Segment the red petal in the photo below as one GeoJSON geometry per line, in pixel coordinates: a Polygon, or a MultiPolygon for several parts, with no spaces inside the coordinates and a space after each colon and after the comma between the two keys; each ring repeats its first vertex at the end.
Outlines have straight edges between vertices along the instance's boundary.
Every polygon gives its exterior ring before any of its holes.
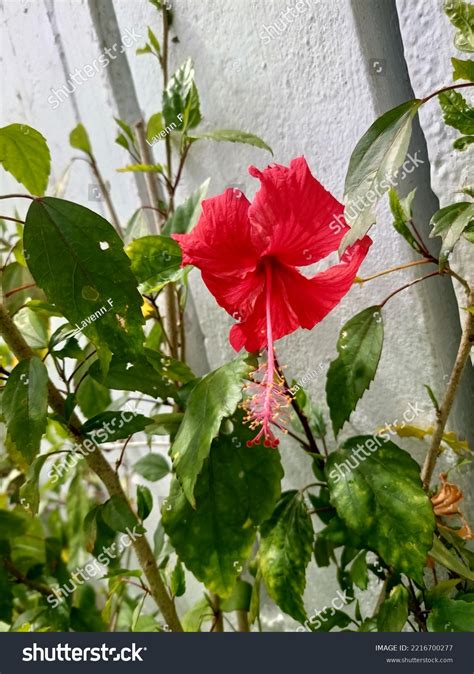
{"type": "Polygon", "coordinates": [[[191,264],[211,274],[231,274],[237,277],[244,276],[246,272],[255,270],[258,256],[253,246],[250,235],[250,223],[248,217],[248,211],[250,204],[242,192],[229,188],[223,194],[203,201],[201,217],[192,232],[188,234],[174,234],[173,238],[178,241],[183,253],[183,265],[191,264]]]}
{"type": "Polygon", "coordinates": [[[285,286],[290,305],[297,316],[300,326],[307,329],[311,329],[319,322],[324,319],[349,291],[359,268],[363,261],[372,242],[373,241],[367,236],[346,250],[340,262],[324,271],[316,274],[311,280],[303,276],[297,270],[286,267],[281,273],[281,280],[285,286]]]}
{"type": "Polygon", "coordinates": [[[262,172],[254,167],[249,167],[249,173],[261,180],[261,188],[257,193],[249,210],[249,216],[252,226],[252,239],[256,248],[264,255],[275,255],[283,263],[292,266],[306,266],[318,261],[337,249],[344,234],[348,228],[343,217],[344,208],[312,175],[303,156],[292,161],[289,168],[279,165],[271,165],[262,172]]]}
{"type": "MultiPolygon", "coordinates": [[[[350,247],[343,256],[341,262],[316,275],[311,279],[305,278],[296,268],[274,262],[272,273],[272,292],[271,305],[273,338],[276,340],[291,333],[299,327],[310,329],[324,318],[340,301],[349,290],[360,266],[363,261],[372,242],[366,235],[362,240],[350,247]]],[[[232,327],[230,334],[230,343],[237,351],[244,347],[247,351],[257,351],[266,347],[265,312],[264,294],[262,293],[258,298],[250,315],[241,323],[232,327]]]]}
{"type": "Polygon", "coordinates": [[[227,276],[216,276],[203,271],[202,276],[204,282],[220,306],[224,308],[235,319],[239,321],[244,320],[252,313],[259,296],[263,293],[265,277],[261,269],[254,272],[249,272],[242,278],[227,276]]]}

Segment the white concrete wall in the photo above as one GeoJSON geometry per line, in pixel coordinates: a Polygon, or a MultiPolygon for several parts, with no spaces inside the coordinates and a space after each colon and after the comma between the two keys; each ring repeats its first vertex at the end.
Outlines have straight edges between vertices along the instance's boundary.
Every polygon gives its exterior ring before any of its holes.
{"type": "MultiPolygon", "coordinates": [[[[172,68],[193,56],[205,127],[238,128],[258,134],[272,146],[276,161],[284,164],[304,153],[316,177],[341,199],[348,160],[355,143],[372,121],[410,88],[407,72],[418,95],[449,82],[452,30],[442,12],[442,0],[397,0],[406,64],[396,39],[383,23],[384,12],[393,16],[395,5],[387,0],[309,0],[307,10],[268,45],[260,37],[263,27],[272,25],[291,0],[175,0],[175,30],[180,43],[171,45],[172,68]],[[385,59],[390,67],[380,75],[376,73],[378,59],[385,59]]],[[[127,91],[115,94],[110,86],[110,72],[104,71],[77,87],[75,93],[54,112],[46,102],[51,90],[65,83],[65,62],[70,70],[90,62],[102,52],[84,0],[6,0],[4,11],[7,38],[2,44],[3,82],[2,125],[16,121],[30,124],[45,134],[52,150],[55,179],[65,169],[72,154],[66,141],[70,130],[80,118],[89,131],[99,161],[123,221],[131,215],[137,204],[137,184],[133,177],[114,172],[128,161],[123,151],[112,143],[116,134],[112,119],[127,91]]],[[[434,325],[432,299],[438,290],[428,291],[422,283],[389,303],[386,313],[386,340],[377,378],[345,428],[344,435],[372,431],[401,417],[410,403],[418,403],[428,411],[417,420],[421,426],[432,419],[423,383],[441,391],[446,364],[453,360],[455,335],[444,341],[443,328],[434,325]]],[[[342,324],[360,309],[380,301],[394,288],[419,274],[407,271],[357,287],[325,321],[311,332],[299,331],[277,345],[281,360],[287,364],[288,377],[300,378],[312,369],[322,371],[308,386],[312,396],[324,406],[325,376],[329,362],[336,356],[335,342],[342,324]]],[[[210,175],[212,195],[230,184],[239,184],[250,197],[258,185],[246,174],[249,163],[262,167],[272,159],[263,151],[242,145],[203,143],[192,148],[184,184],[189,192],[210,175]]],[[[456,154],[445,169],[443,163],[453,135],[440,124],[435,103],[420,117],[427,140],[434,191],[444,206],[451,199],[453,191],[466,180],[468,166],[456,154]]],[[[192,287],[210,364],[213,368],[233,354],[226,337],[232,320],[218,307],[203,285],[197,272],[192,273],[192,287]]],[[[365,275],[412,259],[408,246],[391,230],[387,209],[382,208],[380,223],[373,231],[374,244],[360,274],[365,275]]],[[[162,85],[159,71],[152,57],[134,55],[135,45],[126,52],[139,104],[146,116],[159,111],[162,85]]],[[[147,23],[160,33],[156,11],[146,0],[113,0],[121,33],[136,26],[144,36],[147,23]]],[[[337,589],[332,572],[310,568],[306,603],[309,613],[328,604],[337,589]]],[[[312,480],[308,460],[288,441],[282,446],[286,487],[300,486],[312,480]]],[[[87,184],[95,182],[76,161],[65,197],[101,210],[102,203],[88,201],[87,184]]],[[[274,608],[267,608],[266,617],[276,629],[293,624],[274,608]]],[[[13,188],[14,181],[2,176],[2,191],[13,188]]],[[[421,173],[410,178],[410,188],[421,180],[421,173]]],[[[450,281],[436,279],[426,282],[436,286],[450,281]]],[[[467,415],[461,408],[457,414],[461,422],[467,415]]]]}

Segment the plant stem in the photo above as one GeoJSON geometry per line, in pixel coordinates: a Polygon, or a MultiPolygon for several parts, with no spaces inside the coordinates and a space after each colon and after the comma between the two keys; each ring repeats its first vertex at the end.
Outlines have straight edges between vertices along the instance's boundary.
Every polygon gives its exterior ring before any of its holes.
{"type": "Polygon", "coordinates": [[[110,214],[111,219],[115,229],[121,238],[123,238],[123,232],[119,221],[118,216],[112,201],[109,190],[105,182],[99,169],[94,155],[89,154],[90,165],[100,188],[110,214]]]}
{"type": "MultiPolygon", "coordinates": [[[[133,546],[141,567],[148,581],[153,598],[167,623],[172,631],[179,632],[183,631],[173,602],[162,579],[154,555],[146,538],[143,534],[133,541],[133,546]]],[[[98,476],[105,486],[110,496],[118,496],[123,502],[126,508],[136,517],[123,490],[118,477],[97,446],[92,453],[83,446],[83,454],[88,465],[98,476]]],[[[3,304],[0,304],[0,334],[14,355],[20,360],[33,357],[35,353],[25,341],[3,304]]],[[[65,419],[65,401],[53,383],[48,379],[48,395],[49,405],[60,418],[65,419]]],[[[67,428],[72,438],[82,445],[86,438],[81,434],[81,422],[74,412],[67,422],[67,428]]]]}
{"type": "Polygon", "coordinates": [[[239,632],[251,632],[250,627],[248,619],[248,612],[244,610],[237,610],[236,613],[238,629],[239,632]]]}
{"type": "Polygon", "coordinates": [[[36,287],[36,286],[35,282],[31,284],[26,284],[22,286],[13,289],[5,294],[4,297],[7,298],[11,296],[16,293],[29,288],[36,287]]]}
{"type": "MultiPolygon", "coordinates": [[[[163,34],[162,39],[162,52],[161,65],[163,77],[163,89],[166,89],[168,82],[168,58],[169,36],[169,32],[168,11],[164,3],[162,7],[163,34]]],[[[166,164],[168,179],[171,183],[172,179],[172,155],[170,134],[167,134],[165,138],[166,164]]],[[[168,211],[171,213],[174,209],[174,190],[170,186],[169,191],[169,198],[168,211]]]]}
{"type": "Polygon", "coordinates": [[[220,599],[218,595],[211,593],[212,608],[214,616],[214,621],[210,631],[213,632],[224,632],[223,615],[222,611],[220,609],[220,599]]]}
{"type": "Polygon", "coordinates": [[[396,266],[382,271],[370,276],[363,278],[357,278],[356,283],[363,283],[397,271],[420,265],[431,263],[435,263],[434,260],[424,258],[423,260],[418,260],[405,264],[396,266]]]}
{"type": "MultiPolygon", "coordinates": [[[[155,175],[151,172],[144,172],[144,178],[150,203],[153,208],[153,213],[154,233],[159,234],[163,222],[163,218],[160,213],[159,205],[160,201],[158,186],[155,175]]],[[[153,160],[150,151],[149,146],[146,141],[145,127],[142,119],[135,126],[138,141],[140,156],[140,162],[144,164],[152,164],[153,160]]]]}
{"type": "Polygon", "coordinates": [[[462,84],[457,84],[444,87],[432,93],[425,98],[421,99],[421,104],[424,104],[433,98],[444,92],[461,88],[470,87],[474,86],[474,83],[466,83],[462,84]]]}
{"type": "MultiPolygon", "coordinates": [[[[176,357],[177,353],[178,332],[175,290],[172,283],[168,283],[164,290],[166,309],[166,320],[165,331],[169,338],[170,352],[171,356],[176,357]]],[[[159,204],[160,201],[158,189],[158,185],[153,174],[149,172],[144,172],[145,180],[149,199],[151,204],[155,207],[152,212],[155,229],[155,234],[159,234],[164,220],[160,213],[159,204]]],[[[139,121],[135,126],[139,145],[141,163],[149,164],[152,163],[149,147],[146,141],[145,130],[143,121],[139,121]]]]}
{"type": "Polygon", "coordinates": [[[1,219],[16,222],[21,224],[25,224],[25,221],[21,220],[17,218],[1,215],[0,218],[1,219]]]}
{"type": "Polygon", "coordinates": [[[440,271],[435,271],[423,277],[421,277],[397,289],[390,294],[384,299],[380,305],[380,309],[393,297],[400,292],[414,285],[431,277],[440,275],[440,271]]]}
{"type": "MultiPolygon", "coordinates": [[[[437,413],[437,419],[434,431],[421,473],[421,477],[425,490],[429,489],[431,479],[439,453],[440,445],[448,418],[460,383],[462,374],[469,357],[470,352],[474,339],[474,315],[467,311],[467,316],[463,328],[462,335],[458,351],[442,402],[437,413]]],[[[471,290],[469,301],[470,305],[474,302],[474,290],[471,290]]]]}
{"type": "Polygon", "coordinates": [[[35,590],[44,596],[49,596],[54,595],[54,591],[50,588],[40,583],[30,579],[18,569],[17,569],[9,559],[5,559],[3,563],[6,570],[21,583],[35,590]]]}
{"type": "Polygon", "coordinates": [[[37,198],[27,194],[7,194],[9,195],[4,195],[0,196],[0,199],[17,198],[26,198],[32,200],[37,200],[35,199],[37,198]]]}
{"type": "Polygon", "coordinates": [[[309,484],[302,488],[300,491],[302,493],[308,489],[315,487],[320,487],[325,488],[328,486],[327,485],[321,482],[316,482],[309,484]]]}

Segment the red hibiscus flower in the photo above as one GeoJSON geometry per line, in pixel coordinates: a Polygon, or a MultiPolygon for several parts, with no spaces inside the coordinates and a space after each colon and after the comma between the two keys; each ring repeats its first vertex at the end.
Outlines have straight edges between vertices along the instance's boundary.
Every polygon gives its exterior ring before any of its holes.
{"type": "Polygon", "coordinates": [[[313,264],[335,251],[348,228],[343,219],[343,206],[312,176],[304,157],[292,160],[289,167],[274,164],[262,171],[250,166],[249,173],[260,180],[261,187],[251,204],[239,190],[227,189],[222,195],[203,201],[200,221],[191,233],[172,235],[179,243],[183,253],[183,265],[192,264],[201,270],[204,282],[219,304],[239,322],[230,329],[230,341],[235,350],[258,351],[266,347],[268,352],[266,368],[255,381],[262,395],[255,410],[249,410],[262,426],[261,433],[269,443],[276,444],[268,425],[276,420],[272,416],[272,404],[282,405],[278,397],[282,387],[274,363],[273,342],[301,327],[311,329],[332,310],[349,290],[371,243],[368,235],[346,250],[339,263],[309,278],[301,274],[297,268],[313,264]]]}

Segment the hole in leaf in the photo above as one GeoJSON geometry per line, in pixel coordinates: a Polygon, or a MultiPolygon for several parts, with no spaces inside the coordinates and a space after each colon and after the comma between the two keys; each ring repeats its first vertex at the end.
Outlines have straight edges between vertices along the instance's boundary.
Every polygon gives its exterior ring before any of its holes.
{"type": "Polygon", "coordinates": [[[106,250],[110,247],[108,242],[105,241],[101,241],[99,244],[101,250],[106,250]]]}
{"type": "Polygon", "coordinates": [[[98,292],[94,287],[90,286],[84,286],[82,289],[82,297],[87,300],[95,301],[99,298],[99,294],[98,292]]]}

